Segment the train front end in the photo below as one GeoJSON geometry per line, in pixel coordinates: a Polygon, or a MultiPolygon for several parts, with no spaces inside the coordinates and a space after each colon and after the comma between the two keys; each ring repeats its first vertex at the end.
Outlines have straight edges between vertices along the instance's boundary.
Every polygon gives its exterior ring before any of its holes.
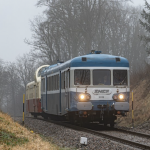
{"type": "Polygon", "coordinates": [[[102,54],[94,52],[94,53],[87,55],[83,57],[78,57],[72,60],[70,70],[70,102],[68,110],[69,120],[76,122],[87,122],[98,121],[105,125],[110,124],[113,128],[114,122],[118,115],[126,116],[126,114],[129,110],[129,98],[130,92],[129,69],[129,65],[128,60],[122,57],[115,56],[111,55],[102,54]]]}

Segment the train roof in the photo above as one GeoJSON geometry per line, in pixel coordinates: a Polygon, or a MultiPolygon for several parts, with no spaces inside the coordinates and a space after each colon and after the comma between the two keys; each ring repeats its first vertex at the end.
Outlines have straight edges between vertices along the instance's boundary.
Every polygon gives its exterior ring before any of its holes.
{"type": "Polygon", "coordinates": [[[42,72],[41,76],[45,76],[44,75],[53,73],[57,72],[61,70],[64,70],[65,68],[76,67],[129,67],[129,63],[127,59],[123,57],[119,56],[110,55],[106,54],[87,54],[89,55],[85,55],[77,57],[76,57],[70,60],[65,62],[66,63],[60,63],[53,65],[50,66],[45,69],[44,72],[42,72]]]}

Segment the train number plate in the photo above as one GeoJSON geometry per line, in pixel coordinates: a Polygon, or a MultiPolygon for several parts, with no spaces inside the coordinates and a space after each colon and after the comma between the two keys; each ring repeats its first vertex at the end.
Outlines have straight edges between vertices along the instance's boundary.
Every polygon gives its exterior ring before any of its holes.
{"type": "Polygon", "coordinates": [[[104,98],[104,96],[99,96],[99,98],[104,98]]]}

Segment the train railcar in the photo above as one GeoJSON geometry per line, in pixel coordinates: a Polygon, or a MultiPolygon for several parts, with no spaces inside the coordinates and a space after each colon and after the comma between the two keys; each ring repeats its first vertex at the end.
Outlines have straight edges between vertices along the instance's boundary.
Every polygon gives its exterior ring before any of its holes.
{"type": "Polygon", "coordinates": [[[110,124],[113,128],[114,122],[118,115],[125,116],[129,109],[129,95],[130,91],[129,68],[129,63],[127,59],[119,56],[115,56],[106,54],[101,54],[101,52],[92,50],[90,54],[82,56],[76,57],[64,63],[59,63],[48,67],[42,72],[41,77],[41,108],[43,112],[50,116],[65,116],[72,122],[78,122],[82,123],[87,122],[98,121],[105,125],[110,124]]]}
{"type": "Polygon", "coordinates": [[[44,68],[50,66],[48,65],[44,65],[40,67],[35,71],[34,79],[35,80],[27,84],[26,89],[26,111],[27,113],[31,113],[31,114],[35,116],[33,117],[37,117],[37,115],[41,115],[42,111],[41,106],[41,73],[43,69],[46,69],[44,68]]]}

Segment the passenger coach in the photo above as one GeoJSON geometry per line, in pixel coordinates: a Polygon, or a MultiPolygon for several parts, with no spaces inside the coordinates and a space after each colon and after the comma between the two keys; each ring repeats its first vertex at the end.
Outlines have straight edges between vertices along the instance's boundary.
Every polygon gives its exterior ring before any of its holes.
{"type": "Polygon", "coordinates": [[[130,90],[129,73],[129,63],[127,59],[119,56],[108,55],[106,54],[101,54],[100,51],[95,51],[93,50],[90,54],[82,56],[76,57],[64,63],[59,63],[48,67],[42,72],[41,77],[41,107],[44,113],[55,116],[66,116],[70,121],[75,122],[81,122],[81,123],[94,121],[98,121],[105,125],[109,124],[114,127],[114,121],[117,117],[115,116],[120,115],[125,116],[129,109],[129,94],[130,90]]]}

